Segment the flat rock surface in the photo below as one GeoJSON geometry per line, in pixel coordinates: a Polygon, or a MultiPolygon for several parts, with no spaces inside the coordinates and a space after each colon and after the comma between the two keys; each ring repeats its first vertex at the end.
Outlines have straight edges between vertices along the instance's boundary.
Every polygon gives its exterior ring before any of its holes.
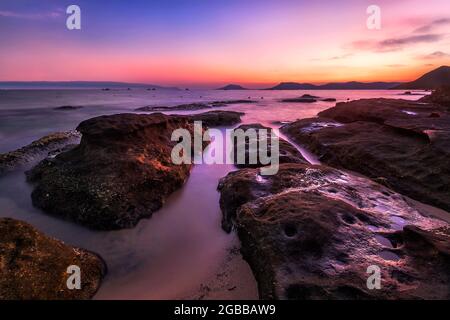
{"type": "Polygon", "coordinates": [[[28,180],[35,185],[32,195],[33,204],[49,213],[69,219],[91,228],[106,230],[134,227],[141,218],[148,217],[162,206],[166,197],[183,185],[190,173],[191,164],[174,165],[171,158],[172,147],[178,142],[171,141],[172,132],[176,129],[183,128],[193,131],[193,125],[185,117],[168,116],[161,114],[144,115],[130,114],[118,114],[109,116],[101,116],[84,121],[76,128],[82,135],[81,143],[76,147],[53,158],[47,158],[27,173],[28,180]]]}
{"type": "Polygon", "coordinates": [[[281,164],[279,173],[273,176],[261,177],[259,169],[243,169],[229,174],[220,180],[219,187],[224,229],[230,232],[232,225],[236,228],[241,241],[243,258],[248,261],[258,283],[260,299],[450,299],[450,260],[449,251],[450,231],[447,223],[433,218],[423,216],[406,202],[402,196],[368,179],[327,167],[299,164],[281,164]],[[367,287],[368,269],[372,265],[381,271],[381,288],[372,290],[367,287]]]}
{"type": "Polygon", "coordinates": [[[24,300],[37,299],[41,300],[70,299],[91,299],[97,291],[106,272],[106,266],[103,261],[98,255],[79,248],[72,247],[43,234],[27,223],[9,218],[0,218],[0,300],[24,300]],[[72,265],[80,266],[81,289],[70,290],[67,286],[67,281],[71,274],[67,274],[67,268],[72,265]]]}

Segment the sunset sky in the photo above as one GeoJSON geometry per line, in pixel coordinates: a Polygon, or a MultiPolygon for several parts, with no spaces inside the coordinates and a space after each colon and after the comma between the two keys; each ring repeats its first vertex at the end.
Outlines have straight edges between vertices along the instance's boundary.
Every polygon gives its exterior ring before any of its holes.
{"type": "Polygon", "coordinates": [[[221,84],[236,83],[253,87],[285,81],[320,83],[335,81],[408,81],[440,65],[450,65],[450,0],[354,0],[338,1],[264,0],[112,1],[0,0],[0,81],[62,80],[87,80],[141,82],[158,84],[213,87],[221,84]],[[66,28],[66,7],[71,4],[79,5],[82,12],[82,29],[70,31],[66,28]],[[366,27],[367,7],[373,3],[381,7],[381,30],[370,30],[366,27]]]}

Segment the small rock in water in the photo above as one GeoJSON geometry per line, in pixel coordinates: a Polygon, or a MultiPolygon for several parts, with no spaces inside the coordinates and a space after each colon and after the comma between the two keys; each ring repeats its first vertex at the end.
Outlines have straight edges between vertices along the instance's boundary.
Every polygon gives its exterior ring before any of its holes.
{"type": "Polygon", "coordinates": [[[55,107],[54,110],[75,110],[83,108],[82,106],[73,106],[67,105],[65,106],[55,107]]]}

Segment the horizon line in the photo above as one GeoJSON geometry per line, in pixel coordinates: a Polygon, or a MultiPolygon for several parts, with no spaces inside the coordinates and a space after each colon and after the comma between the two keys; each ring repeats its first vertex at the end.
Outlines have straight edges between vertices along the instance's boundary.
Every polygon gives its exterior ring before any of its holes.
{"type": "MultiPolygon", "coordinates": [[[[359,81],[355,80],[320,82],[296,81],[259,82],[243,82],[236,81],[222,82],[214,82],[204,83],[200,82],[190,83],[159,83],[155,81],[157,83],[134,81],[100,80],[0,80],[0,84],[12,84],[31,84],[35,83],[48,84],[66,84],[68,85],[72,83],[100,85],[102,84],[130,86],[138,86],[152,88],[152,87],[166,89],[174,88],[173,89],[189,88],[220,89],[232,85],[240,86],[244,89],[257,90],[271,89],[273,87],[285,83],[292,83],[305,85],[324,86],[322,85],[337,84],[352,83],[352,82],[365,84],[378,83],[386,83],[399,84],[406,83],[419,79],[417,78],[404,81],[387,81],[383,80],[369,81],[359,81]]],[[[436,67],[419,76],[419,78],[426,74],[445,67],[450,68],[443,64],[442,66],[436,67]]]]}

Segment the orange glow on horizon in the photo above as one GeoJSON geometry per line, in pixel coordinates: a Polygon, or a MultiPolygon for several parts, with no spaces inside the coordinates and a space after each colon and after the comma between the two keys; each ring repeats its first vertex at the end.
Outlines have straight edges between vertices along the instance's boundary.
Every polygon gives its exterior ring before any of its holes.
{"type": "MultiPolygon", "coordinates": [[[[306,5],[300,2],[286,4],[278,2],[268,7],[260,4],[247,7],[239,4],[240,10],[217,11],[215,16],[197,16],[199,22],[190,20],[184,24],[177,21],[162,21],[162,26],[154,32],[153,21],[144,19],[135,25],[136,16],[132,16],[118,27],[108,19],[95,26],[88,25],[78,33],[62,30],[44,21],[28,20],[23,29],[0,30],[0,41],[7,43],[0,52],[0,81],[109,81],[136,82],[180,86],[206,86],[213,87],[230,83],[253,87],[265,87],[281,82],[304,82],[318,84],[333,82],[360,81],[364,82],[381,81],[399,82],[410,81],[425,73],[442,65],[450,65],[450,36],[447,31],[450,23],[432,25],[434,21],[450,16],[450,4],[445,0],[431,0],[427,3],[417,0],[410,0],[407,6],[399,2],[379,0],[383,10],[383,22],[381,30],[368,30],[366,26],[366,5],[348,2],[344,5],[315,3],[306,5]],[[429,31],[420,38],[416,30],[428,26],[429,31]],[[397,47],[388,46],[397,42],[397,47]],[[111,24],[107,29],[105,23],[111,24]]],[[[13,23],[17,20],[4,20],[13,23]]]]}

